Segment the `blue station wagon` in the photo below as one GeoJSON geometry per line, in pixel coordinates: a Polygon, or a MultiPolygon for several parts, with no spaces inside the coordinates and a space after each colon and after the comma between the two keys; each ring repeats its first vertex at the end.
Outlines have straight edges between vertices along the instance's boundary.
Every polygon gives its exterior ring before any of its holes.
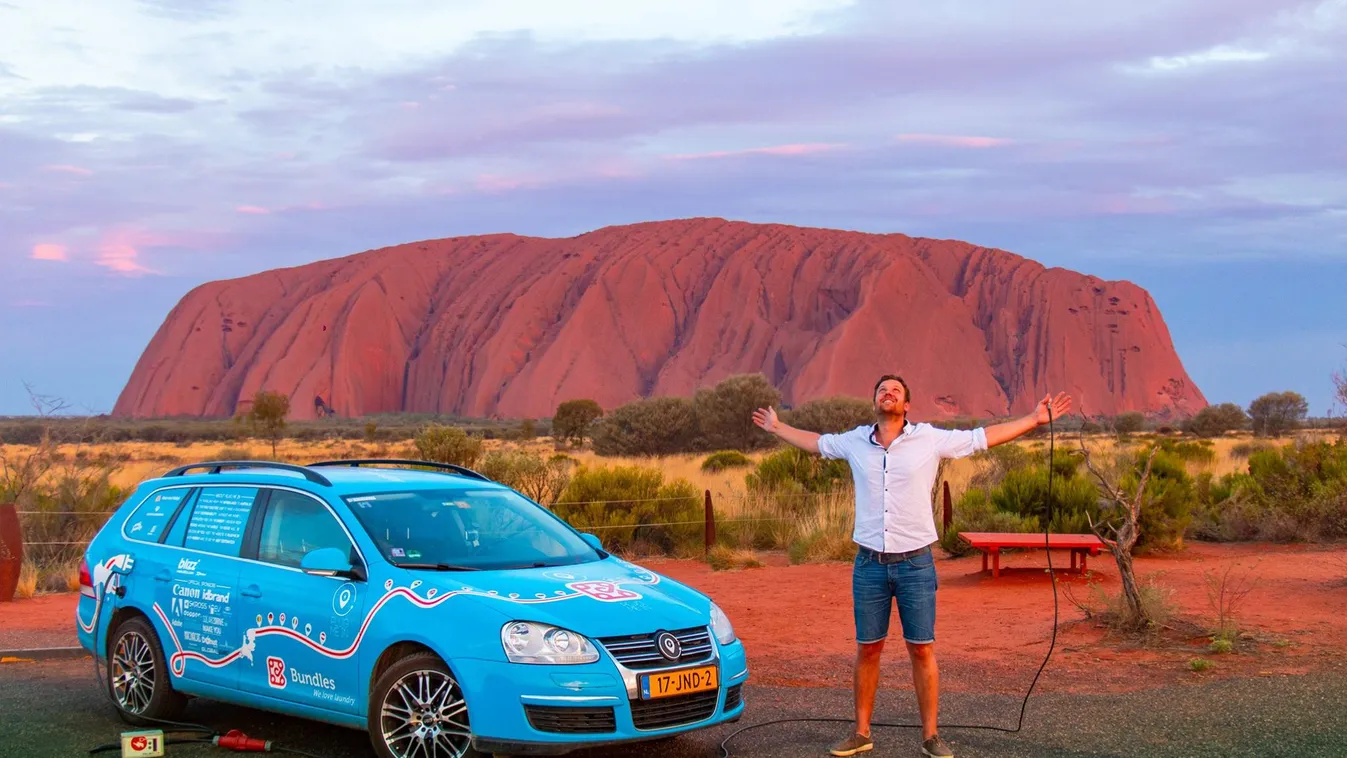
{"type": "Polygon", "coordinates": [[[346,460],[297,465],[249,461],[185,465],[139,485],[86,549],[77,619],[81,645],[106,661],[108,687],[124,721],[141,726],[178,716],[190,697],[202,697],[367,730],[376,753],[384,758],[563,753],[579,747],[660,738],[739,719],[745,707],[740,691],[748,676],[744,649],[726,615],[704,594],[606,552],[597,537],[577,531],[536,502],[467,468],[418,461],[346,460]]]}

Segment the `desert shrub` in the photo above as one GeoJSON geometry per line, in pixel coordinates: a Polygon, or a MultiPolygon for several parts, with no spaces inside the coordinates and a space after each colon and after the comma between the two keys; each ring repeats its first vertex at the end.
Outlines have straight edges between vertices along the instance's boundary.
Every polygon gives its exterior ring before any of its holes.
{"type": "Polygon", "coordinates": [[[210,461],[237,461],[256,460],[261,456],[256,456],[250,448],[236,447],[231,447],[222,448],[217,452],[212,455],[206,456],[202,459],[203,462],[210,461]]]}
{"type": "Polygon", "coordinates": [[[808,499],[795,496],[807,493],[825,493],[850,488],[852,479],[849,465],[843,460],[822,458],[794,447],[789,447],[766,456],[758,464],[755,470],[746,475],[745,482],[749,492],[769,493],[777,497],[789,512],[795,509],[788,504],[795,502],[804,502],[808,499]]]}
{"type": "Polygon", "coordinates": [[[1272,445],[1260,442],[1242,442],[1232,446],[1229,453],[1230,457],[1234,459],[1248,459],[1254,452],[1271,449],[1272,445]]]}
{"type": "Polygon", "coordinates": [[[589,435],[594,423],[603,416],[603,409],[592,399],[575,399],[563,402],[558,407],[552,419],[553,435],[557,441],[568,441],[578,444],[583,444],[585,438],[589,435]]]}
{"type": "Polygon", "coordinates": [[[1248,410],[1255,436],[1265,436],[1278,437],[1300,426],[1304,421],[1308,412],[1308,403],[1301,394],[1291,391],[1266,393],[1253,401],[1248,410]]]}
{"type": "Polygon", "coordinates": [[[959,532],[999,532],[1026,533],[1040,530],[1040,519],[1035,515],[1021,515],[997,510],[984,489],[968,489],[955,506],[951,527],[941,536],[940,545],[949,555],[960,556],[975,550],[957,536],[959,532]]]}
{"type": "Polygon", "coordinates": [[[834,528],[821,527],[814,529],[792,541],[787,550],[788,558],[792,564],[853,560],[856,554],[856,546],[850,536],[834,528]]]}
{"type": "Polygon", "coordinates": [[[512,488],[542,505],[550,506],[558,500],[569,484],[574,463],[573,459],[563,456],[545,460],[539,454],[518,450],[496,450],[489,453],[483,458],[478,471],[489,478],[512,488]]]}
{"type": "Polygon", "coordinates": [[[734,450],[727,450],[714,453],[706,458],[701,465],[701,470],[710,473],[717,473],[730,468],[747,467],[753,465],[751,459],[741,452],[734,450]]]}
{"type": "Polygon", "coordinates": [[[839,433],[874,422],[875,412],[872,403],[860,398],[838,396],[808,401],[796,408],[781,414],[782,420],[794,427],[818,433],[839,433]]]}
{"type": "Polygon", "coordinates": [[[457,427],[434,424],[426,427],[415,436],[415,444],[419,459],[457,465],[471,468],[476,465],[483,452],[482,440],[471,437],[462,429],[457,427]]]}
{"type": "Polygon", "coordinates": [[[757,568],[764,565],[755,551],[744,549],[737,549],[722,545],[716,545],[708,552],[706,560],[713,570],[720,571],[738,568],[757,568]]]}
{"type": "Polygon", "coordinates": [[[1141,412],[1135,411],[1130,411],[1115,416],[1112,422],[1113,429],[1117,434],[1122,435],[1134,434],[1143,430],[1145,426],[1145,416],[1141,412]]]}
{"type": "Polygon", "coordinates": [[[1202,493],[1202,515],[1194,535],[1204,539],[1230,540],[1312,541],[1347,537],[1347,442],[1341,439],[1334,443],[1320,442],[1295,444],[1259,450],[1250,454],[1247,471],[1232,473],[1211,482],[1202,493]]]}
{"type": "Polygon", "coordinates": [[[1037,457],[1024,446],[1016,443],[1006,443],[978,453],[970,457],[970,461],[985,462],[983,468],[970,479],[970,486],[980,488],[994,487],[1000,484],[1008,473],[1033,465],[1037,457]]]}
{"type": "MultiPolygon", "coordinates": [[[[1073,467],[1067,474],[1055,470],[1052,485],[1051,511],[1052,519],[1048,525],[1049,531],[1061,533],[1080,533],[1089,531],[1088,517],[1100,522],[1099,495],[1094,484],[1076,473],[1073,467]]],[[[1033,467],[1014,470],[1006,475],[1000,486],[988,492],[991,504],[997,511],[1035,519],[1037,530],[1042,528],[1041,517],[1047,514],[1048,494],[1048,473],[1045,467],[1033,467]]]]}
{"type": "Polygon", "coordinates": [[[749,451],[775,445],[775,438],[757,427],[752,420],[752,413],[759,408],[780,405],[780,392],[762,374],[744,374],[729,377],[716,384],[713,388],[697,390],[692,402],[696,422],[703,444],[713,449],[730,449],[749,451]]]}
{"type": "Polygon", "coordinates": [[[1183,441],[1171,439],[1166,439],[1159,442],[1160,450],[1183,461],[1201,464],[1212,464],[1216,458],[1216,453],[1213,443],[1208,440],[1196,441],[1183,441]]]}
{"type": "Polygon", "coordinates": [[[667,483],[659,469],[635,466],[599,467],[582,466],[574,472],[568,485],[553,510],[579,531],[592,531],[613,549],[623,549],[638,541],[652,545],[667,554],[673,552],[678,544],[700,540],[704,529],[703,494],[683,478],[667,483]]]}
{"type": "Polygon", "coordinates": [[[1196,415],[1184,422],[1182,428],[1187,433],[1203,437],[1213,437],[1222,435],[1229,431],[1241,429],[1248,423],[1249,418],[1239,406],[1233,403],[1224,403],[1214,406],[1208,406],[1200,410],[1196,415]]]}
{"type": "Polygon", "coordinates": [[[614,410],[599,422],[593,434],[593,447],[596,454],[608,456],[647,456],[673,454],[693,449],[698,438],[697,421],[692,402],[688,398],[672,397],[659,397],[634,401],[614,410]]]}

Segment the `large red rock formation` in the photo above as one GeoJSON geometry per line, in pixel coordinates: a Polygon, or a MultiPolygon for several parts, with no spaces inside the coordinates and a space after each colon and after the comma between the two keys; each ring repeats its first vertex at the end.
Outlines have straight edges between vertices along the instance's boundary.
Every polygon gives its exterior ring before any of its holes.
{"type": "Polygon", "coordinates": [[[608,409],[642,396],[691,393],[735,373],[762,372],[781,389],[787,404],[839,393],[867,397],[878,374],[899,371],[912,386],[914,419],[1025,413],[1045,392],[1065,390],[1091,415],[1136,410],[1159,416],[1193,413],[1207,403],[1182,366],[1156,304],[1141,287],[1043,266],[1018,255],[959,242],[696,218],[605,228],[567,239],[528,238],[507,234],[422,241],[201,286],[179,301],[145,351],[113,411],[120,417],[229,416],[259,388],[289,394],[295,419],[313,417],[320,402],[342,416],[404,411],[483,417],[548,417],[567,398],[592,398],[608,409]]]}

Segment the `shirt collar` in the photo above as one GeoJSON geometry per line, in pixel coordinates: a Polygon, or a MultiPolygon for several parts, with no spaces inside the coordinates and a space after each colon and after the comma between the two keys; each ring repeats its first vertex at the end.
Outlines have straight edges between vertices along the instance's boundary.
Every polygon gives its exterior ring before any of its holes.
{"type": "MultiPolygon", "coordinates": [[[[884,447],[878,443],[876,437],[878,430],[878,424],[877,422],[871,426],[871,430],[868,438],[870,443],[878,447],[884,447]]],[[[903,430],[897,439],[899,439],[913,431],[915,427],[910,420],[905,418],[903,430]]]]}

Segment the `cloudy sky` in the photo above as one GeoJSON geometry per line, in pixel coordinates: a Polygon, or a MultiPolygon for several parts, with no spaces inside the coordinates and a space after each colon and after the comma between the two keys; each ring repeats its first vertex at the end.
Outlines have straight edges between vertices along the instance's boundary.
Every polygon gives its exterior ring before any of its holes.
{"type": "Polygon", "coordinates": [[[962,239],[1103,277],[1134,280],[1157,299],[1185,366],[1210,400],[1246,403],[1266,390],[1294,389],[1309,397],[1313,415],[1333,414],[1331,373],[1347,364],[1347,1],[1135,0],[1125,3],[1028,0],[913,2],[893,0],[286,0],[7,0],[0,11],[0,414],[31,412],[24,384],[93,412],[109,411],[141,352],[173,303],[198,283],[420,239],[501,231],[562,237],[613,224],[698,215],[962,239]]]}

